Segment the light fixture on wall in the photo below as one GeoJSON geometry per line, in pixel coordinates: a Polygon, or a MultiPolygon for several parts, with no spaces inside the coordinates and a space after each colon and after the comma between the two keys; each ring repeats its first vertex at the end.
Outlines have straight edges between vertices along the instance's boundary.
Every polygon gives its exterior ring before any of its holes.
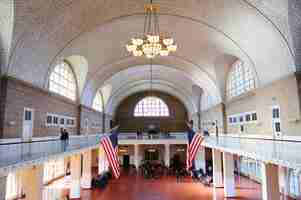
{"type": "Polygon", "coordinates": [[[171,52],[175,52],[177,50],[177,46],[174,42],[173,38],[160,33],[159,26],[159,21],[157,11],[158,13],[158,6],[154,5],[152,0],[150,0],[150,3],[145,6],[145,12],[144,31],[142,37],[135,37],[131,39],[130,43],[126,45],[126,50],[132,54],[132,55],[137,57],[144,56],[151,59],[157,56],[168,56],[171,52]]]}

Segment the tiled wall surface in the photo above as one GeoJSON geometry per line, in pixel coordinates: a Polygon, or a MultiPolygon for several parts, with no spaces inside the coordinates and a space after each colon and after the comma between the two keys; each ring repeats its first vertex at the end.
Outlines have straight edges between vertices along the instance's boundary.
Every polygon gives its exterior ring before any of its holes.
{"type": "Polygon", "coordinates": [[[80,110],[80,133],[84,135],[85,134],[91,134],[100,133],[102,132],[103,120],[103,113],[97,111],[91,108],[82,105],[81,104],[79,108],[80,110]]]}
{"type": "MultiPolygon", "coordinates": [[[[273,134],[272,121],[272,106],[280,106],[280,111],[281,131],[284,136],[300,136],[301,125],[300,104],[300,98],[298,94],[300,94],[300,75],[291,75],[266,86],[252,91],[237,98],[232,99],[225,104],[226,112],[226,120],[230,116],[235,114],[253,111],[256,111],[258,119],[256,123],[246,123],[231,125],[227,122],[227,131],[229,134],[240,133],[240,125],[244,126],[243,134],[247,134],[266,135],[270,136],[273,134]]],[[[215,120],[222,121],[222,109],[218,109],[218,107],[215,107],[202,113],[203,120],[215,120]]],[[[210,132],[214,132],[213,128],[210,132]]]]}
{"type": "Polygon", "coordinates": [[[13,78],[5,77],[1,79],[0,87],[1,85],[0,110],[0,128],[1,138],[18,138],[22,137],[24,108],[29,108],[34,110],[34,120],[33,137],[58,136],[60,128],[63,127],[67,129],[70,134],[75,135],[82,133],[84,133],[84,120],[88,117],[89,129],[89,134],[100,132],[102,129],[102,114],[94,110],[82,106],[77,103],[55,94],[49,92],[13,78]],[[47,112],[61,116],[72,117],[76,118],[74,127],[68,126],[48,126],[46,123],[47,112]],[[97,128],[93,128],[96,124],[101,127],[97,128]]]}

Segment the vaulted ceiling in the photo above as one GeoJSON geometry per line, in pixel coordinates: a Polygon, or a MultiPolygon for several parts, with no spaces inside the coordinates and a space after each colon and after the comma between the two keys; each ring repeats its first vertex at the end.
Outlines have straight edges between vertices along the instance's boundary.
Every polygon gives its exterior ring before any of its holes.
{"type": "MultiPolygon", "coordinates": [[[[133,36],[137,36],[143,29],[144,0],[29,0],[25,1],[15,0],[1,0],[0,7],[1,71],[41,87],[47,87],[48,74],[57,63],[68,58],[73,62],[80,88],[81,102],[90,106],[95,93],[100,88],[110,88],[106,102],[108,106],[108,112],[112,112],[121,99],[137,91],[146,90],[149,86],[149,59],[131,57],[125,50],[125,45],[133,36]]],[[[179,97],[184,101],[191,114],[196,111],[196,98],[193,93],[192,86],[196,85],[203,89],[205,98],[211,100],[203,103],[208,107],[224,100],[226,76],[231,64],[239,59],[254,70],[259,87],[278,79],[295,71],[293,40],[290,34],[288,11],[289,7],[288,0],[158,0],[154,2],[160,5],[160,31],[169,33],[175,38],[178,44],[178,51],[170,57],[164,58],[158,58],[154,60],[154,68],[155,88],[179,97]]]]}

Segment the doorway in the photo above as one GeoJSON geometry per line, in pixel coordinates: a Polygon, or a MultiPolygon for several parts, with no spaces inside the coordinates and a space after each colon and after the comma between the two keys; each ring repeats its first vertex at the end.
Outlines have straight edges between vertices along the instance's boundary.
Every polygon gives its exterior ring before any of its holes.
{"type": "Polygon", "coordinates": [[[159,159],[159,153],[158,149],[154,148],[148,148],[150,149],[146,149],[145,152],[145,160],[148,161],[158,161],[159,159]]]}
{"type": "Polygon", "coordinates": [[[123,167],[126,169],[128,169],[130,165],[130,156],[128,155],[123,155],[123,167]]]}
{"type": "Polygon", "coordinates": [[[23,121],[23,125],[22,140],[26,142],[31,141],[32,139],[33,133],[34,117],[34,109],[28,108],[24,108],[23,121]]]}
{"type": "Polygon", "coordinates": [[[273,137],[276,139],[282,137],[281,128],[280,110],[280,107],[278,106],[273,106],[272,109],[272,121],[273,137]]]}

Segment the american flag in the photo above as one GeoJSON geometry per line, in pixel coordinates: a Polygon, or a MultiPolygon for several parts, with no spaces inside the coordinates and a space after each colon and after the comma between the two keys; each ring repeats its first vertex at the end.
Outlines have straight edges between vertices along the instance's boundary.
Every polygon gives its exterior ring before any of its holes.
{"type": "Polygon", "coordinates": [[[107,157],[113,174],[116,179],[118,179],[120,175],[119,163],[118,156],[118,133],[117,129],[115,129],[110,136],[106,136],[101,139],[101,143],[107,157]]]}
{"type": "Polygon", "coordinates": [[[201,134],[197,133],[196,133],[191,129],[193,128],[189,128],[188,135],[187,155],[186,164],[187,170],[191,170],[193,166],[194,160],[198,151],[203,140],[203,136],[201,134]]]}

